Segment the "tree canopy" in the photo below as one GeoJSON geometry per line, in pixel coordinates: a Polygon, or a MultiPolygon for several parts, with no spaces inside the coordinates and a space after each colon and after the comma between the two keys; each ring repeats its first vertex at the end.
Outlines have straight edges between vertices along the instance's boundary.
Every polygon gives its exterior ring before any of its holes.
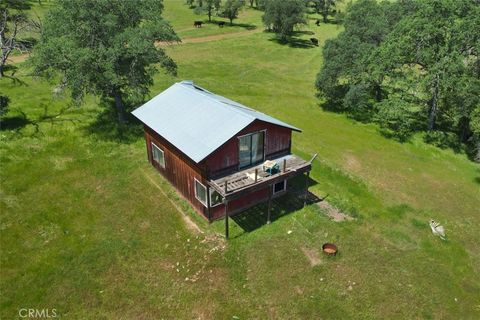
{"type": "Polygon", "coordinates": [[[233,20],[237,18],[240,10],[245,4],[245,0],[226,0],[224,4],[223,5],[222,16],[223,16],[229,19],[231,25],[233,24],[233,20]]]}
{"type": "Polygon", "coordinates": [[[294,28],[307,22],[306,17],[306,2],[303,0],[265,0],[263,4],[265,12],[262,18],[264,24],[267,29],[272,30],[283,40],[285,40],[294,33],[294,28]]]}
{"type": "Polygon", "coordinates": [[[433,142],[443,138],[445,143],[468,143],[473,150],[480,150],[478,133],[472,124],[475,112],[479,107],[480,77],[480,6],[475,2],[466,0],[452,1],[441,1],[433,0],[419,1],[378,2],[371,0],[361,0],[349,7],[345,19],[345,30],[337,38],[326,42],[323,53],[325,62],[318,74],[316,84],[319,94],[330,108],[347,112],[359,120],[378,121],[386,132],[401,139],[405,139],[416,131],[427,131],[426,137],[433,142]]]}
{"type": "Polygon", "coordinates": [[[80,101],[87,92],[98,95],[115,106],[119,122],[125,122],[125,104],[141,102],[148,92],[158,65],[169,73],[175,73],[176,66],[173,60],[167,56],[161,48],[155,46],[156,41],[179,41],[171,26],[161,18],[163,7],[162,0],[144,0],[132,1],[110,0],[85,0],[79,1],[59,0],[45,18],[42,37],[32,57],[35,74],[57,79],[60,73],[60,87],[65,87],[69,89],[74,100],[80,101]]]}
{"type": "Polygon", "coordinates": [[[341,0],[312,0],[316,13],[322,15],[323,21],[323,22],[327,23],[328,21],[328,16],[334,14],[336,11],[336,7],[339,2],[341,2],[341,0]]]}
{"type": "Polygon", "coordinates": [[[216,11],[220,10],[221,0],[205,0],[205,10],[207,13],[207,14],[209,21],[211,21],[211,17],[214,11],[216,11]]]}

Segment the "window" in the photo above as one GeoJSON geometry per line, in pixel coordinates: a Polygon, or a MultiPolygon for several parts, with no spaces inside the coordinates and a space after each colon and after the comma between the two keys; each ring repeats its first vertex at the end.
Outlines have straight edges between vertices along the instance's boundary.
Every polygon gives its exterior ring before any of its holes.
{"type": "Polygon", "coordinates": [[[195,185],[194,183],[195,191],[195,195],[196,199],[200,201],[204,206],[207,206],[207,190],[205,186],[196,179],[194,178],[195,185]]]}
{"type": "Polygon", "coordinates": [[[273,194],[274,194],[282,192],[286,190],[286,180],[279,182],[275,184],[274,183],[273,194]]]}
{"type": "Polygon", "coordinates": [[[223,199],[221,195],[216,191],[212,189],[210,189],[210,207],[213,207],[218,205],[222,203],[223,203],[223,199]]]}
{"type": "Polygon", "coordinates": [[[159,164],[162,168],[165,168],[165,160],[164,151],[162,150],[158,147],[152,142],[152,156],[153,160],[159,164]]]}
{"type": "Polygon", "coordinates": [[[264,158],[264,141],[265,131],[255,133],[239,137],[239,164],[240,168],[250,166],[262,162],[264,158]]]}

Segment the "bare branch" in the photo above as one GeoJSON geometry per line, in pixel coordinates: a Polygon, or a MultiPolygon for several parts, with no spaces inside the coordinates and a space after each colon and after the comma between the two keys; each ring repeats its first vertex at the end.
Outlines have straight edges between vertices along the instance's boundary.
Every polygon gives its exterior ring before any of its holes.
{"type": "Polygon", "coordinates": [[[4,77],[4,69],[9,59],[10,54],[16,50],[23,54],[27,52],[31,49],[33,42],[26,40],[19,39],[19,36],[25,31],[41,31],[41,21],[37,15],[38,21],[33,19],[28,19],[26,15],[22,12],[9,13],[5,7],[0,12],[1,15],[0,20],[0,45],[1,49],[0,68],[0,77],[4,77]]]}

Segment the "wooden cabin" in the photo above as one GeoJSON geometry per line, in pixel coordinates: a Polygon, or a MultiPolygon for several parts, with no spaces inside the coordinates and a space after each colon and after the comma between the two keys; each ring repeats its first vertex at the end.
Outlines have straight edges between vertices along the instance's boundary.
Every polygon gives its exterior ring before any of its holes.
{"type": "MultiPolygon", "coordinates": [[[[311,163],[291,154],[291,141],[292,131],[301,132],[298,128],[221,96],[214,94],[190,81],[183,81],[175,84],[132,112],[144,125],[145,136],[148,160],[191,204],[198,213],[210,221],[234,214],[260,203],[285,194],[288,188],[288,179],[298,175],[305,175],[308,184],[308,174],[311,169],[311,163]]],[[[228,219],[226,219],[226,230],[228,238],[228,219]]],[[[267,217],[270,221],[270,204],[267,217]]]]}

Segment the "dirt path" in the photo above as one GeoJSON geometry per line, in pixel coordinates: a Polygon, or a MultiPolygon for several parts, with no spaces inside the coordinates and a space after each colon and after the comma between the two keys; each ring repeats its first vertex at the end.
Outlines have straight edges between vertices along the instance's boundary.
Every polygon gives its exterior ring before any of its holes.
{"type": "MultiPolygon", "coordinates": [[[[190,43],[199,43],[215,41],[232,38],[236,38],[238,37],[245,36],[257,33],[263,32],[262,28],[257,28],[250,30],[231,33],[211,35],[209,36],[196,37],[184,38],[181,42],[177,43],[163,42],[157,42],[156,45],[161,47],[165,47],[171,45],[180,45],[190,43]]],[[[14,64],[23,62],[29,57],[29,53],[20,55],[10,56],[8,60],[14,64]]]]}
{"type": "Polygon", "coordinates": [[[20,63],[25,61],[29,56],[29,54],[27,53],[24,54],[11,56],[8,59],[8,61],[14,64],[16,63],[20,63]]]}
{"type": "Polygon", "coordinates": [[[304,254],[310,263],[310,265],[313,267],[322,264],[322,261],[317,250],[308,248],[306,247],[301,247],[300,249],[304,254]]]}
{"type": "MultiPolygon", "coordinates": [[[[255,28],[255,29],[237,32],[231,33],[221,34],[217,34],[208,36],[196,37],[184,38],[180,44],[193,43],[200,43],[205,42],[216,41],[231,38],[235,38],[243,36],[245,36],[257,33],[263,32],[264,31],[260,28],[255,28]]],[[[162,42],[161,41],[160,46],[168,45],[168,43],[164,43],[162,42]]]]}

